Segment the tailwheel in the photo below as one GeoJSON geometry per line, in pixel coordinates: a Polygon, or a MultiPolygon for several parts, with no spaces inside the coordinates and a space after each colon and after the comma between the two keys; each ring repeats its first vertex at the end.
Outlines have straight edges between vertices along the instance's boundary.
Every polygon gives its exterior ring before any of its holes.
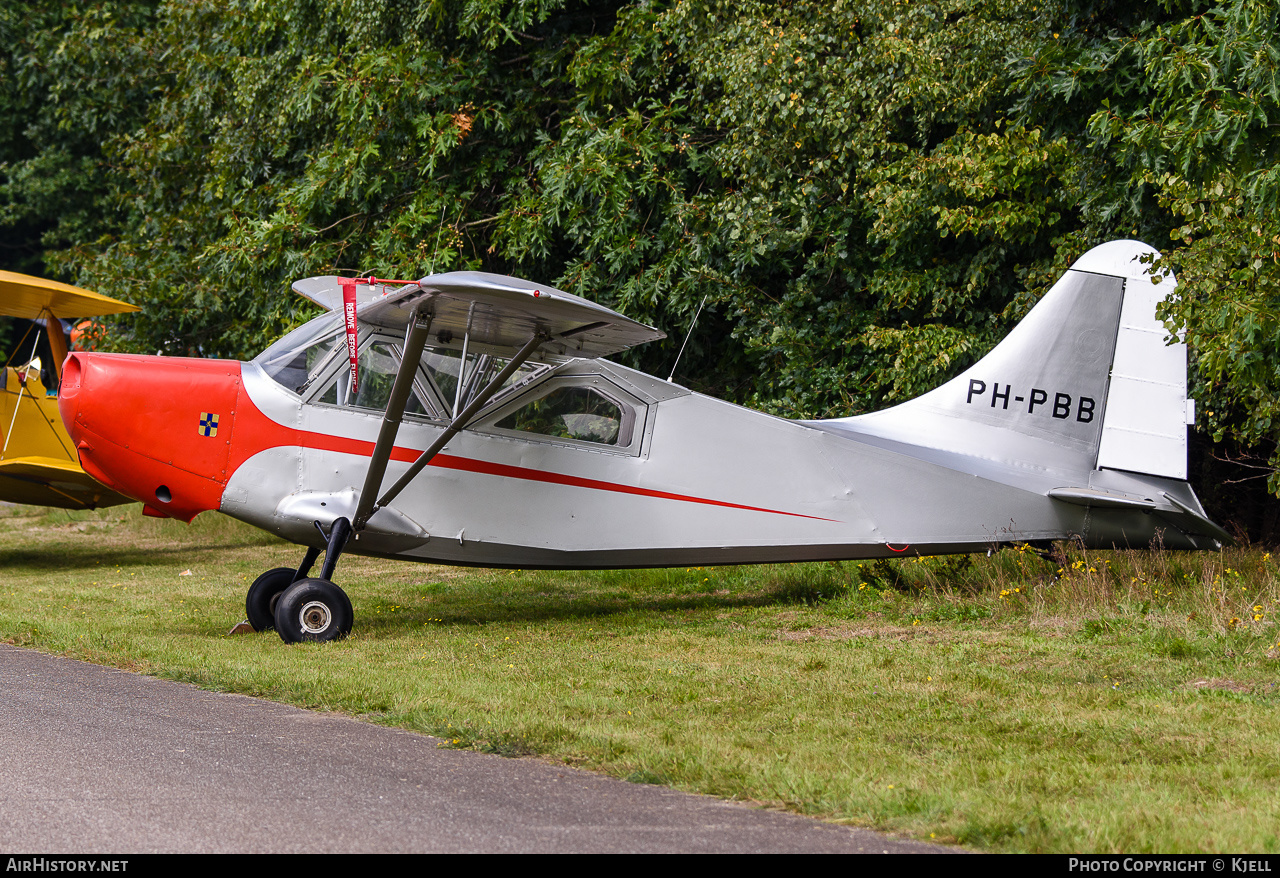
{"type": "Polygon", "coordinates": [[[281,639],[288,643],[309,641],[322,642],[340,639],[350,634],[353,622],[353,610],[349,599],[343,590],[326,579],[303,579],[287,587],[277,600],[274,612],[274,626],[281,639]]]}
{"type": "Polygon", "coordinates": [[[295,569],[282,567],[270,570],[259,576],[249,588],[246,599],[246,618],[254,630],[260,632],[272,629],[274,625],[274,609],[279,597],[294,581],[296,574],[295,569]]]}

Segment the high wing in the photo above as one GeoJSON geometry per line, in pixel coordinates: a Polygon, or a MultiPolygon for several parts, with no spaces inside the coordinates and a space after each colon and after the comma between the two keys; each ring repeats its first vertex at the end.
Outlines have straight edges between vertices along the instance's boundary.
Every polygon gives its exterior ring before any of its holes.
{"type": "Polygon", "coordinates": [[[111,298],[94,292],[55,281],[7,271],[0,271],[0,314],[32,320],[52,314],[62,318],[99,316],[140,310],[138,306],[111,298]]]}
{"type": "MultiPolygon", "coordinates": [[[[506,355],[520,349],[537,332],[547,336],[540,349],[540,356],[598,358],[666,337],[663,332],[578,296],[547,286],[516,278],[480,272],[453,272],[429,276],[379,295],[377,283],[357,286],[357,313],[359,322],[404,331],[415,307],[424,320],[430,314],[432,331],[438,339],[468,339],[471,350],[506,355]]],[[[293,290],[330,310],[340,309],[342,301],[338,277],[313,277],[294,283],[293,290]]]]}
{"type": "MultiPolygon", "coordinates": [[[[340,278],[330,275],[305,278],[294,282],[292,288],[295,292],[329,311],[341,311],[343,302],[340,278]]],[[[362,305],[384,294],[388,283],[393,283],[397,288],[404,284],[392,282],[377,282],[375,283],[363,283],[356,286],[358,304],[362,305]]]]}

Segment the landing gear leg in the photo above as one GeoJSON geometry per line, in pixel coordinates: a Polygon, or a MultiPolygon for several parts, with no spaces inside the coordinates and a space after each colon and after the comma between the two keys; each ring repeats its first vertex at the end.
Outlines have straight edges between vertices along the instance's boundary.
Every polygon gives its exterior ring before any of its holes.
{"type": "Polygon", "coordinates": [[[352,628],[353,610],[349,599],[342,590],[331,581],[338,560],[353,530],[349,519],[342,517],[334,521],[327,534],[319,521],[313,522],[327,543],[325,549],[308,547],[299,568],[274,568],[259,576],[251,586],[246,597],[246,613],[248,622],[255,631],[265,631],[274,628],[287,643],[308,640],[327,641],[347,636],[352,628]],[[312,568],[323,550],[325,558],[319,579],[309,579],[312,568]],[[295,593],[282,617],[277,613],[283,598],[289,592],[295,593]],[[294,589],[305,584],[310,586],[306,589],[294,589]]]}
{"type": "Polygon", "coordinates": [[[308,577],[315,562],[322,550],[314,547],[309,547],[306,552],[303,560],[295,573],[292,581],[298,581],[308,577]]]}
{"type": "Polygon", "coordinates": [[[330,580],[339,558],[346,544],[352,533],[352,523],[345,517],[340,517],[332,523],[329,533],[325,533],[319,521],[314,522],[315,526],[327,540],[327,546],[320,578],[330,580]]]}
{"type": "Polygon", "coordinates": [[[346,594],[331,581],[338,560],[352,532],[352,525],[346,517],[340,517],[332,523],[327,534],[318,520],[314,524],[326,541],[325,556],[319,579],[307,578],[320,552],[318,548],[309,548],[298,571],[288,571],[293,578],[278,595],[272,607],[272,626],[286,643],[309,641],[325,642],[342,638],[350,634],[354,616],[352,606],[346,594]]]}

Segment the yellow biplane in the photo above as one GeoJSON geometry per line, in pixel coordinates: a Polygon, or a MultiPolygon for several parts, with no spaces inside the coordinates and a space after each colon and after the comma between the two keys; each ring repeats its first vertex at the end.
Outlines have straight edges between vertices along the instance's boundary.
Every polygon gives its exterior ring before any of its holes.
{"type": "Polygon", "coordinates": [[[0,501],[83,510],[133,501],[101,485],[82,470],[76,449],[59,415],[57,394],[63,362],[68,354],[68,341],[60,318],[86,318],[139,310],[137,306],[66,284],[0,270],[0,315],[44,322],[50,362],[42,363],[39,354],[40,332],[29,332],[5,367],[0,392],[0,501]]]}

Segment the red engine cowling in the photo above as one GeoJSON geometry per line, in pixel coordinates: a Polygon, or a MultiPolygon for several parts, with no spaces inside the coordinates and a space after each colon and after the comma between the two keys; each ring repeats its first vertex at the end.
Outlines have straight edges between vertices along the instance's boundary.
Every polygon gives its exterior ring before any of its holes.
{"type": "Polygon", "coordinates": [[[86,472],[112,489],[143,502],[147,514],[190,521],[202,511],[218,509],[227,480],[236,411],[242,398],[241,364],[237,361],[75,352],[65,362],[59,400],[59,410],[86,472]]]}

